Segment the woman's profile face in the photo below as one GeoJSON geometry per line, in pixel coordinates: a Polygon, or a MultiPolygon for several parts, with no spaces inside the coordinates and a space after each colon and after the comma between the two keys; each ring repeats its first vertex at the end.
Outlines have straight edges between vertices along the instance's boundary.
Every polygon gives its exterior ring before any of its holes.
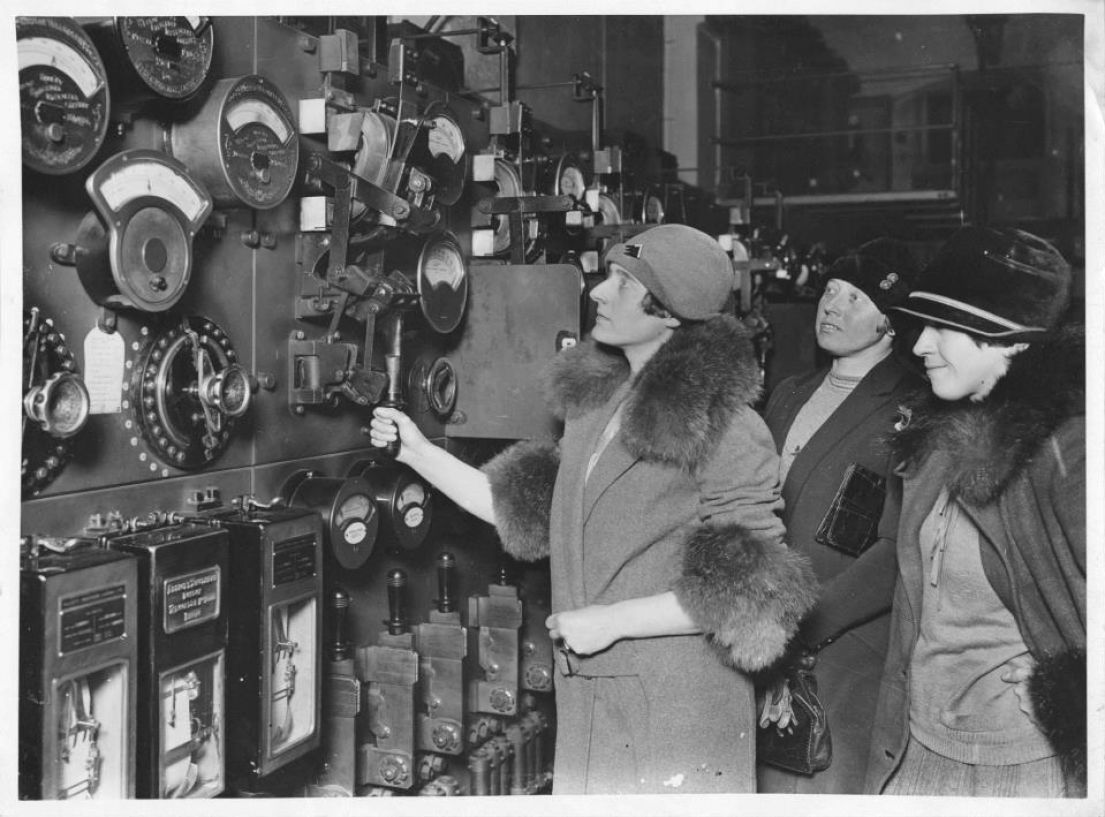
{"type": "Polygon", "coordinates": [[[925,326],[913,348],[913,353],[922,359],[932,391],[939,398],[950,401],[966,398],[975,401],[983,399],[1006,372],[1012,352],[1011,347],[997,346],[978,342],[972,336],[954,329],[929,324],[925,326]]]}

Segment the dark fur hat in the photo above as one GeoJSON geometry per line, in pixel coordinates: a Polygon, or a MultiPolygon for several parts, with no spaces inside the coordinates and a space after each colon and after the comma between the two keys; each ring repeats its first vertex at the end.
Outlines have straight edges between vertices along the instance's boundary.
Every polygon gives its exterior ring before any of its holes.
{"type": "Polygon", "coordinates": [[[919,277],[906,302],[895,309],[934,324],[959,330],[982,338],[1009,341],[1034,341],[1043,338],[1058,326],[1069,304],[1072,276],[1071,268],[1056,249],[1044,240],[1020,230],[968,226],[960,229],[945,243],[919,277]]]}

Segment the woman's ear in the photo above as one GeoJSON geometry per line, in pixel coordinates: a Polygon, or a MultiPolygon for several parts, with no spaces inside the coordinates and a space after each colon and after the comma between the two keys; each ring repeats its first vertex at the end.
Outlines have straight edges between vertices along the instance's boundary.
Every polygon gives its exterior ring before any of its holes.
{"type": "Polygon", "coordinates": [[[673,315],[668,314],[663,318],[665,326],[673,330],[677,328],[681,325],[681,321],[673,315]]]}

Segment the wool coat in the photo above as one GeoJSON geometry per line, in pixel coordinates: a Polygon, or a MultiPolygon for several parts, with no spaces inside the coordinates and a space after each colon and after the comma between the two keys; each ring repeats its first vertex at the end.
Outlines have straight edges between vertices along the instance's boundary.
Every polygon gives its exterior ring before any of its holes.
{"type": "Polygon", "coordinates": [[[895,595],[887,660],[880,689],[868,766],[867,791],[881,792],[901,761],[909,736],[909,667],[919,628],[924,571],[919,550],[920,527],[944,486],[978,530],[981,561],[986,578],[1014,618],[1035,665],[1028,686],[1036,721],[1061,760],[1069,796],[1085,795],[1086,695],[1084,342],[1080,328],[1074,326],[1048,342],[1034,343],[1013,358],[1008,371],[984,400],[947,403],[930,396],[910,407],[892,441],[903,463],[903,498],[897,545],[899,573],[895,595]]]}
{"type": "MultiPolygon", "coordinates": [[[[876,698],[885,659],[891,603],[896,575],[893,525],[857,557],[816,541],[816,535],[850,465],[858,465],[894,481],[892,453],[887,443],[900,405],[910,393],[925,386],[920,377],[891,355],[874,366],[802,448],[790,467],[782,488],[785,526],[790,547],[808,556],[823,590],[817,605],[800,627],[801,639],[811,647],[819,645],[815,673],[832,736],[833,756],[830,768],[808,777],[761,764],[758,771],[759,791],[773,793],[828,793],[851,794],[862,793],[876,698]]],[[[763,416],[780,451],[795,418],[827,375],[827,367],[782,381],[772,392],[763,416]]],[[[883,513],[896,519],[897,508],[893,500],[883,505],[883,513]]]]}
{"type": "Polygon", "coordinates": [[[589,341],[557,355],[548,377],[550,397],[565,426],[558,445],[522,442],[488,463],[496,523],[505,548],[518,558],[550,557],[553,612],[673,591],[704,634],[623,640],[592,656],[566,656],[556,676],[557,724],[554,793],[748,792],[754,790],[754,699],[747,672],[769,665],[782,651],[815,595],[812,570],[783,544],[776,455],[766,426],[750,407],[760,388],[748,335],[732,317],[719,317],[679,328],[631,380],[623,354],[589,341]],[[585,480],[586,466],[606,425],[624,400],[621,426],[585,480]]]}

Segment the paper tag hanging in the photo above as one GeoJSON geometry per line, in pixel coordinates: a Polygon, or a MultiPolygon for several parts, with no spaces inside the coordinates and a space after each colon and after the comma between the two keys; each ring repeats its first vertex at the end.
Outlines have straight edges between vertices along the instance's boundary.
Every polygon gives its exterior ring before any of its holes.
{"type": "Polygon", "coordinates": [[[108,414],[120,412],[124,377],[125,355],[124,341],[120,333],[106,333],[98,327],[93,327],[84,340],[84,380],[89,393],[91,414],[108,414]]]}

